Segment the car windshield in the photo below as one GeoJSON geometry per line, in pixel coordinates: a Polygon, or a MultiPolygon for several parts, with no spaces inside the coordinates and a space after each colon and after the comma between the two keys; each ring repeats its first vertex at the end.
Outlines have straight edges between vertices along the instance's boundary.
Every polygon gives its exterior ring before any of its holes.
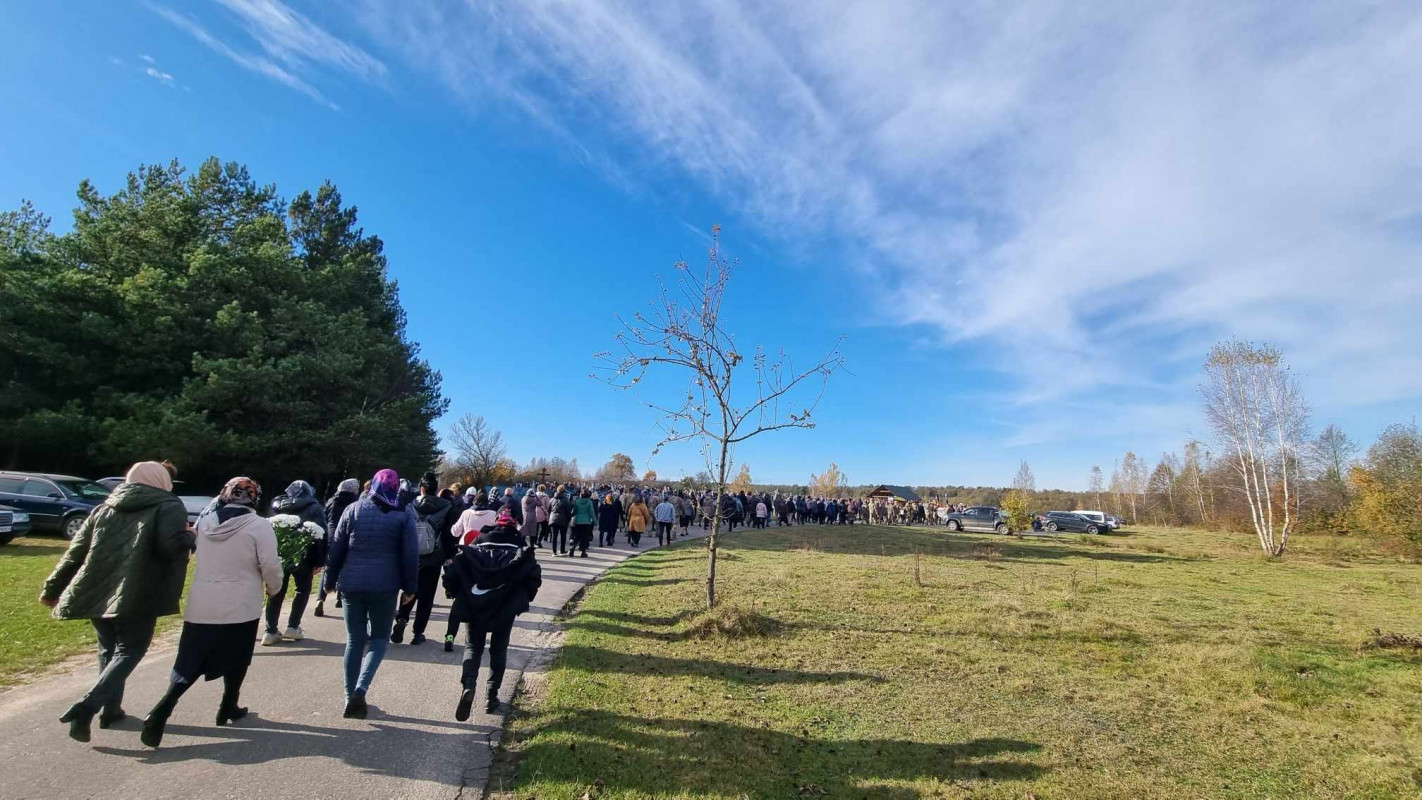
{"type": "Polygon", "coordinates": [[[70,480],[68,481],[55,481],[65,493],[73,497],[101,500],[109,496],[110,491],[98,483],[81,480],[70,480]]]}

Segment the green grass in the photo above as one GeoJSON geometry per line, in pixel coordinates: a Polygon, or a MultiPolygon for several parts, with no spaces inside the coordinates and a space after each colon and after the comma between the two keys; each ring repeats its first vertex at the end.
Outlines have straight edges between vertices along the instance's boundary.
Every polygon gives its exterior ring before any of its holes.
{"type": "MultiPolygon", "coordinates": [[[[45,580],[67,548],[67,542],[57,537],[22,537],[0,548],[0,687],[8,687],[45,674],[53,665],[77,654],[95,651],[95,638],[92,626],[87,621],[56,621],[51,616],[51,610],[39,604],[38,599],[45,580]]],[[[160,620],[160,631],[177,622],[179,618],[175,616],[160,620]]]]}
{"type": "Polygon", "coordinates": [[[650,797],[1422,797],[1422,657],[1412,653],[1358,649],[1374,629],[1422,634],[1422,568],[1374,556],[1350,539],[1302,539],[1281,563],[1260,558],[1246,537],[1188,530],[1140,529],[1110,536],[1031,539],[859,526],[753,531],[723,538],[720,591],[738,613],[702,616],[704,556],[699,542],[652,552],[618,567],[592,589],[570,620],[563,654],[511,722],[504,765],[493,785],[515,798],[650,797]],[[759,635],[727,637],[712,622],[734,629],[749,618],[759,635]]]}

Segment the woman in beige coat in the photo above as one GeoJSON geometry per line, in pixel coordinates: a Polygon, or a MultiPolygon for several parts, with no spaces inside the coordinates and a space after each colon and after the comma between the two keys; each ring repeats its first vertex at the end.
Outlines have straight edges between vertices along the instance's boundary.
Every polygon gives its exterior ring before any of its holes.
{"type": "Polygon", "coordinates": [[[197,563],[184,616],[184,625],[168,691],[146,718],[140,740],[147,746],[159,747],[168,719],[181,696],[201,676],[208,680],[224,678],[224,692],[216,719],[218,727],[246,716],[247,709],[236,705],[254,650],[258,623],[263,611],[264,599],[281,591],[283,574],[275,535],[270,522],[255,513],[261,488],[249,478],[239,477],[227,482],[215,508],[197,521],[197,563]]]}

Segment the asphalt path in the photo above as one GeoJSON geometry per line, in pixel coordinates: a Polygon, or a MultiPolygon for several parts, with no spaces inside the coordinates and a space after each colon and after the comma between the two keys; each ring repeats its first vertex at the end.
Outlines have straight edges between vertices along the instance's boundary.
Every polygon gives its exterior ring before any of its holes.
{"type": "MultiPolygon", "coordinates": [[[[177,641],[172,634],[156,644],[129,679],[124,706],[130,717],[112,729],[99,730],[96,717],[90,744],[75,743],[57,718],[87,691],[97,673],[88,663],[0,696],[0,798],[342,798],[477,798],[483,795],[503,719],[482,713],[482,683],[487,663],[481,666],[480,701],[468,723],[455,722],[463,636],[452,653],[442,652],[449,604],[440,590],[424,644],[391,644],[368,696],[370,712],[366,721],[342,719],[344,623],[328,601],[326,618],[314,618],[314,597],[303,621],[305,640],[258,648],[241,697],[251,712],[247,718],[219,729],[214,723],[222,681],[201,682],[188,691],[170,719],[161,749],[147,749],[138,741],[142,717],[165,691],[177,641]]],[[[548,663],[562,639],[554,618],[579,589],[617,563],[656,546],[655,537],[644,536],[641,550],[630,549],[621,533],[617,546],[592,550],[588,558],[553,557],[547,549],[539,551],[544,583],[532,609],[516,621],[501,697],[506,707],[526,669],[548,663]]]]}

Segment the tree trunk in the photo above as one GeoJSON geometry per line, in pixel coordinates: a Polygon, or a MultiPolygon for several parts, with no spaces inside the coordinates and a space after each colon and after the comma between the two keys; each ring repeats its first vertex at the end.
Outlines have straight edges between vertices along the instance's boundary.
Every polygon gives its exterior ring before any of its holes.
{"type": "Polygon", "coordinates": [[[722,440],[718,469],[718,479],[716,495],[713,507],[712,528],[708,543],[708,569],[706,587],[707,609],[715,608],[716,598],[716,576],[718,537],[722,518],[722,502],[726,488],[728,445],[722,440]]]}

